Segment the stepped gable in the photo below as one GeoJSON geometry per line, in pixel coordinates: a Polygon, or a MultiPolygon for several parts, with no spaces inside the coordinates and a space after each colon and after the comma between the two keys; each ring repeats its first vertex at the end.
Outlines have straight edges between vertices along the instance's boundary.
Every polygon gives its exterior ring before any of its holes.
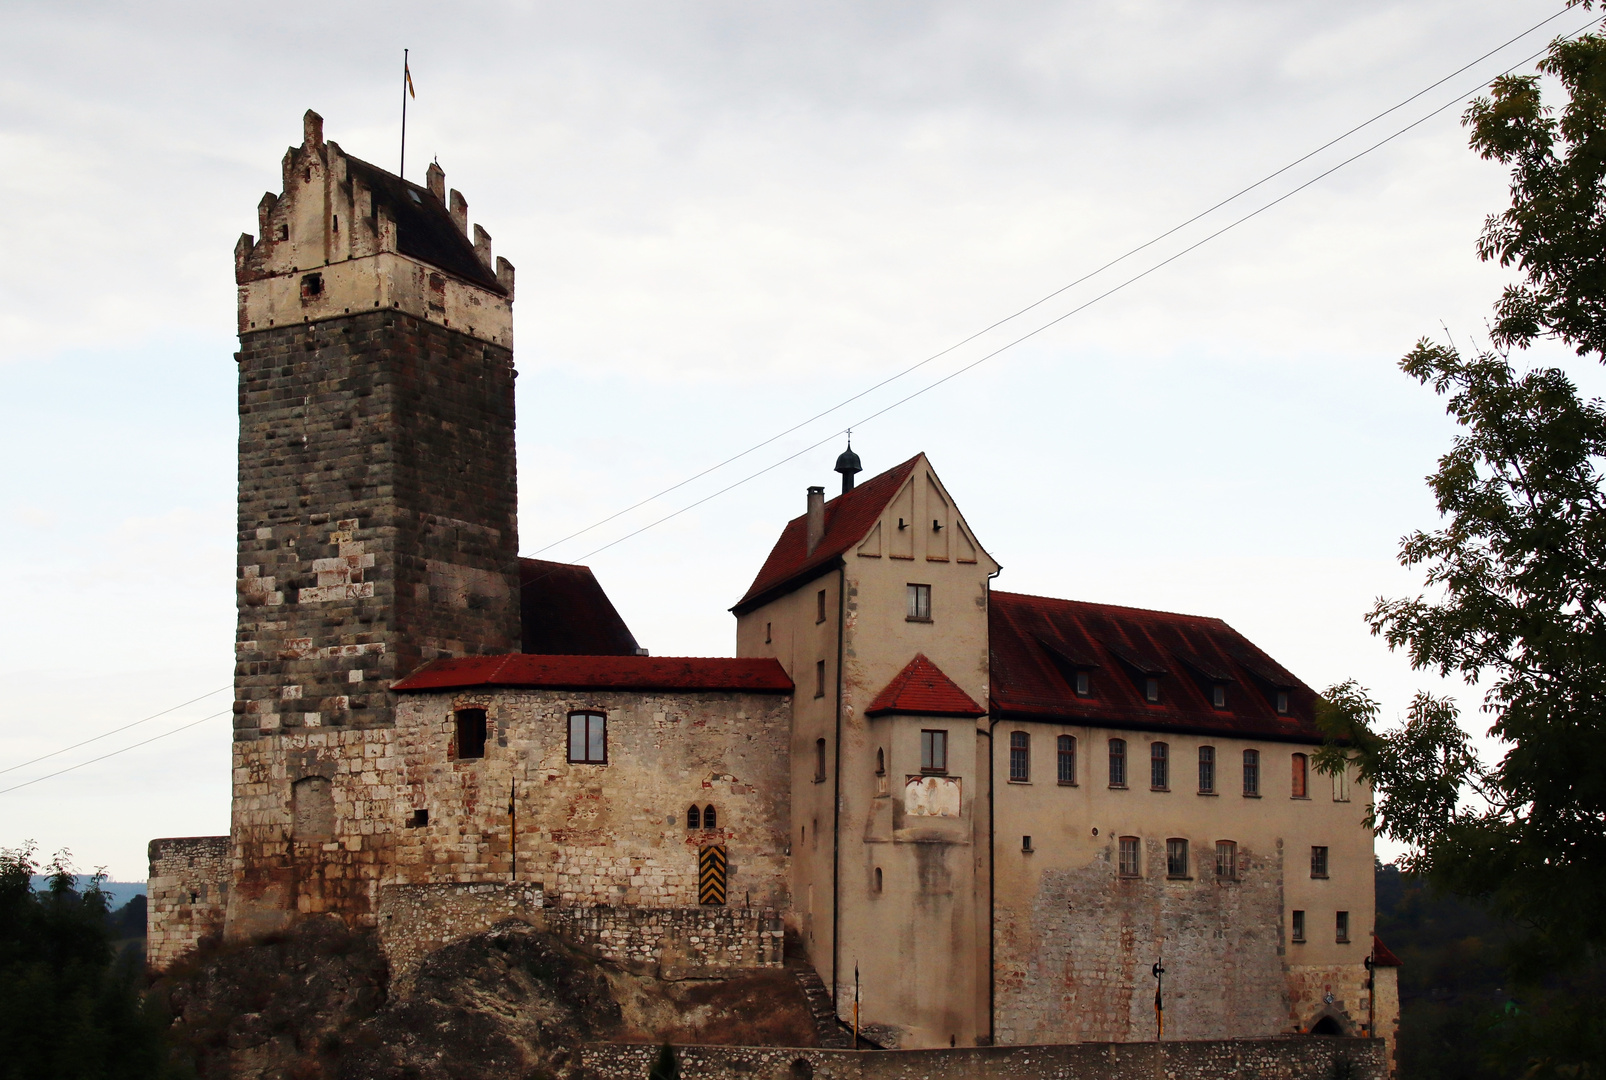
{"type": "Polygon", "coordinates": [[[425,692],[472,688],[511,688],[577,690],[689,691],[717,691],[763,693],[790,693],[794,687],[781,665],[772,658],[710,658],[509,654],[436,660],[391,687],[396,692],[425,692]]]}
{"type": "Polygon", "coordinates": [[[520,591],[521,652],[546,655],[636,656],[640,651],[639,645],[589,567],[529,558],[519,558],[520,591]]]}
{"type": "Polygon", "coordinates": [[[904,715],[975,717],[985,715],[986,711],[923,654],[918,655],[877,695],[865,712],[865,716],[904,715]]]}
{"type": "Polygon", "coordinates": [[[991,653],[990,703],[992,715],[1140,730],[1241,736],[1311,744],[1323,741],[1314,719],[1317,694],[1220,619],[995,591],[990,595],[989,626],[991,653]],[[1146,702],[1142,684],[1148,677],[1160,678],[1160,701],[1146,702]],[[1077,671],[1089,673],[1091,693],[1084,698],[1074,692],[1077,671]],[[1216,684],[1225,686],[1225,708],[1214,708],[1211,694],[1216,684]],[[1279,715],[1275,706],[1279,691],[1288,695],[1288,715],[1279,715]]]}
{"type": "Polygon", "coordinates": [[[842,555],[863,540],[887,506],[902,488],[922,454],[886,471],[825,503],[825,532],[813,553],[808,552],[806,514],[789,521],[747,592],[731,610],[739,615],[837,566],[842,555]]]}

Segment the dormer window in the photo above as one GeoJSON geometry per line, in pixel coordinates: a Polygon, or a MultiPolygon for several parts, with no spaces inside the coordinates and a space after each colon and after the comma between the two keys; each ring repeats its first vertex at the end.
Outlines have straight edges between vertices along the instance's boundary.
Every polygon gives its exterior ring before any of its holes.
{"type": "Polygon", "coordinates": [[[1157,703],[1159,700],[1159,679],[1153,676],[1145,677],[1144,684],[1144,692],[1145,700],[1150,703],[1157,703]]]}
{"type": "Polygon", "coordinates": [[[1289,708],[1289,696],[1287,691],[1280,691],[1276,692],[1276,710],[1279,715],[1287,715],[1289,708]]]}
{"type": "Polygon", "coordinates": [[[1090,676],[1088,671],[1076,671],[1074,686],[1076,695],[1080,697],[1086,697],[1090,696],[1090,676]]]}
{"type": "Polygon", "coordinates": [[[1212,704],[1214,708],[1221,709],[1226,708],[1226,688],[1224,684],[1217,683],[1212,685],[1212,704]]]}

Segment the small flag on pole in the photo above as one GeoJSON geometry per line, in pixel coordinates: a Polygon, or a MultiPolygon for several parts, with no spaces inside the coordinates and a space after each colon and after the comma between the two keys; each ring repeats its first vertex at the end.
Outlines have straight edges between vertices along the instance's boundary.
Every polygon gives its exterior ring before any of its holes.
{"type": "Polygon", "coordinates": [[[416,98],[416,93],[410,73],[410,67],[404,57],[404,74],[407,90],[410,96],[416,98]]]}

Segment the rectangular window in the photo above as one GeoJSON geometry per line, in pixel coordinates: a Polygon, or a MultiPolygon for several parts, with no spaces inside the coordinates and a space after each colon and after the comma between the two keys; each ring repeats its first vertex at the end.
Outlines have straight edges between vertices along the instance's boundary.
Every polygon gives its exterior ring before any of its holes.
{"type": "Polygon", "coordinates": [[[824,698],[826,690],[826,662],[823,660],[818,660],[815,667],[816,685],[814,696],[816,698],[824,698]]]}
{"type": "Polygon", "coordinates": [[[942,773],[947,771],[947,732],[943,730],[922,730],[921,735],[921,764],[922,772],[942,773]]]}
{"type": "Polygon", "coordinates": [[[607,760],[606,717],[602,712],[582,711],[569,714],[569,761],[575,763],[604,764],[607,760]]]}
{"type": "Polygon", "coordinates": [[[1226,689],[1224,684],[1213,684],[1212,691],[1212,704],[1214,708],[1221,709],[1225,708],[1226,704],[1226,689]]]}
{"type": "Polygon", "coordinates": [[[1159,791],[1169,790],[1169,769],[1168,746],[1165,742],[1153,742],[1151,746],[1151,789],[1159,791]]]}
{"type": "Polygon", "coordinates": [[[1145,700],[1151,703],[1155,703],[1159,701],[1159,678],[1150,676],[1145,679],[1144,684],[1145,700]]]}
{"type": "Polygon", "coordinates": [[[1332,774],[1332,794],[1334,802],[1350,802],[1348,769],[1346,768],[1332,774]]]}
{"type": "Polygon", "coordinates": [[[826,778],[826,742],[825,738],[818,738],[815,744],[815,774],[814,778],[816,782],[823,782],[826,778]]]}
{"type": "Polygon", "coordinates": [[[460,760],[484,758],[487,738],[487,715],[485,709],[471,708],[456,710],[455,715],[455,747],[456,757],[460,760]]]}
{"type": "Polygon", "coordinates": [[[1336,934],[1335,939],[1337,943],[1348,943],[1350,939],[1349,930],[1349,912],[1339,910],[1336,914],[1336,934]]]}
{"type": "Polygon", "coordinates": [[[1120,837],[1119,842],[1119,875],[1123,877],[1138,877],[1140,873],[1140,840],[1135,837],[1120,837]]]}
{"type": "Polygon", "coordinates": [[[1074,737],[1067,735],[1060,735],[1057,741],[1058,772],[1057,773],[1058,783],[1064,785],[1076,785],[1076,741],[1074,737]]]}
{"type": "Polygon", "coordinates": [[[1303,799],[1308,797],[1308,772],[1306,755],[1301,753],[1292,754],[1291,798],[1303,799]]]}
{"type": "Polygon", "coordinates": [[[1323,879],[1328,878],[1328,846],[1313,846],[1311,850],[1310,867],[1311,877],[1323,879]]]}
{"type": "Polygon", "coordinates": [[[1126,742],[1122,739],[1110,739],[1109,744],[1109,786],[1113,788],[1126,788],[1126,742]]]}
{"type": "Polygon", "coordinates": [[[931,586],[927,584],[907,584],[907,620],[912,621],[931,621],[931,586]]]}
{"type": "Polygon", "coordinates": [[[1242,757],[1243,763],[1242,775],[1243,783],[1243,794],[1248,797],[1259,797],[1259,782],[1260,758],[1258,750],[1244,750],[1242,757]]]}
{"type": "Polygon", "coordinates": [[[1022,835],[1022,851],[1025,853],[1030,853],[1034,851],[1032,843],[1032,837],[1029,835],[1022,835]]]}
{"type": "Polygon", "coordinates": [[[817,592],[817,623],[823,623],[826,619],[826,591],[822,589],[817,592]]]}
{"type": "Polygon", "coordinates": [[[1215,749],[1211,746],[1201,746],[1198,750],[1198,789],[1200,794],[1215,794],[1215,749]]]}
{"type": "Polygon", "coordinates": [[[1009,778],[1011,782],[1028,782],[1030,777],[1030,735],[1022,731],[1015,731],[1010,734],[1009,778]]]}
{"type": "Polygon", "coordinates": [[[766,630],[765,643],[768,644],[772,643],[772,623],[766,622],[766,630]]]}
{"type": "Polygon", "coordinates": [[[1167,877],[1172,878],[1187,878],[1189,874],[1188,840],[1180,838],[1167,839],[1167,877]]]}
{"type": "Polygon", "coordinates": [[[1302,943],[1306,940],[1305,935],[1305,912],[1301,910],[1293,910],[1291,919],[1292,941],[1296,943],[1302,943]]]}
{"type": "Polygon", "coordinates": [[[1237,880],[1237,860],[1236,843],[1231,841],[1217,841],[1216,846],[1216,877],[1221,880],[1237,880]]]}
{"type": "Polygon", "coordinates": [[[1286,715],[1289,710],[1289,694],[1285,691],[1278,691],[1276,695],[1276,710],[1279,715],[1286,715]]]}
{"type": "Polygon", "coordinates": [[[1090,676],[1088,672],[1084,671],[1077,671],[1075,677],[1075,692],[1078,697],[1086,697],[1090,696],[1090,676]]]}

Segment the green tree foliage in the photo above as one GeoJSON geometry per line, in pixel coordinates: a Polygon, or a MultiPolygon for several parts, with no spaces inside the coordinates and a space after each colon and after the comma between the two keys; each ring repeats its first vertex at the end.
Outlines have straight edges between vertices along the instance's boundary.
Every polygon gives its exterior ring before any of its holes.
{"type": "Polygon", "coordinates": [[[18,849],[0,849],[0,1048],[0,1077],[4,1080],[151,1080],[177,1075],[169,1068],[161,1021],[145,1009],[138,990],[137,955],[115,956],[109,932],[107,903],[96,875],[81,893],[74,890],[74,872],[64,851],[48,864],[49,888],[35,893],[29,879],[38,869],[31,845],[18,849]]]}

